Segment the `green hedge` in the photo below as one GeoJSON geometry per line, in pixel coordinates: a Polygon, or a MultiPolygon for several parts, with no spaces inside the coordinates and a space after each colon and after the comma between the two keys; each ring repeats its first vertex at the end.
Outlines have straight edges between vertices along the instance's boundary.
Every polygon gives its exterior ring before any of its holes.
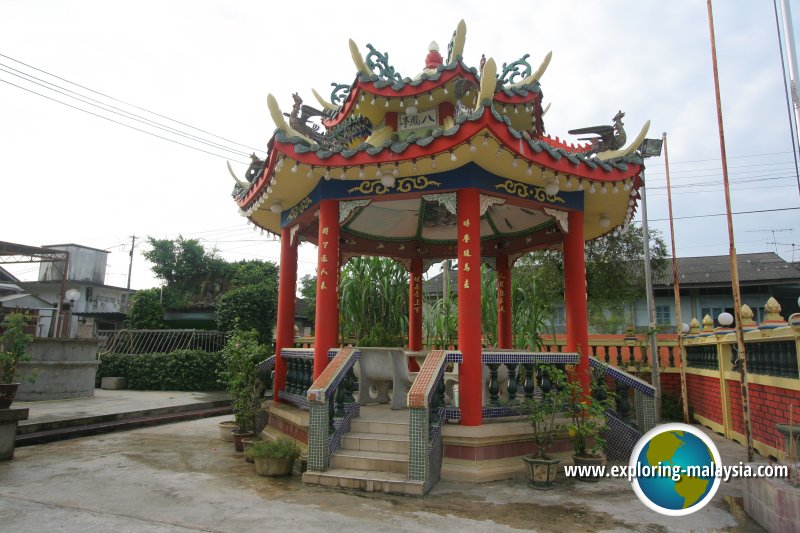
{"type": "Polygon", "coordinates": [[[223,356],[220,352],[210,353],[199,350],[181,350],[166,354],[153,354],[131,355],[109,354],[101,356],[100,365],[97,372],[96,385],[99,386],[102,377],[126,377],[128,389],[145,390],[172,390],[195,391],[223,390],[226,386],[218,380],[218,374],[224,366],[223,356]]]}

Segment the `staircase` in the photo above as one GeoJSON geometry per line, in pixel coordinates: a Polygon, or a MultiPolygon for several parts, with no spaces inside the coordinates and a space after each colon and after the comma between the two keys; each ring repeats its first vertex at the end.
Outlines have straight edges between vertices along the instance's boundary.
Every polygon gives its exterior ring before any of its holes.
{"type": "Polygon", "coordinates": [[[351,431],[343,436],[341,448],[331,455],[331,468],[323,472],[306,472],[303,476],[304,483],[374,492],[421,496],[423,492],[422,481],[408,481],[409,414],[407,410],[391,410],[388,405],[361,406],[360,416],[351,421],[351,431]]]}

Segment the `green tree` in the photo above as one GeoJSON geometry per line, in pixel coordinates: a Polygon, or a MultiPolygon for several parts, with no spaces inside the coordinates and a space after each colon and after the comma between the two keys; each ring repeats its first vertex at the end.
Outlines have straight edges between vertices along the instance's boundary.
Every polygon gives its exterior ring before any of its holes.
{"type": "Polygon", "coordinates": [[[300,288],[299,292],[306,303],[307,317],[312,323],[315,321],[316,305],[316,286],[317,280],[316,276],[306,275],[300,279],[300,288]]]}
{"type": "Polygon", "coordinates": [[[230,278],[230,283],[233,288],[264,283],[271,283],[278,287],[278,282],[279,268],[274,262],[258,260],[244,260],[231,264],[233,272],[230,278]]]}
{"type": "Polygon", "coordinates": [[[164,281],[168,286],[180,289],[198,287],[208,272],[208,264],[206,251],[197,239],[186,239],[180,236],[176,239],[156,239],[152,237],[147,238],[152,249],[143,252],[143,256],[153,264],[152,269],[158,278],[164,281]]]}
{"type": "Polygon", "coordinates": [[[125,323],[126,328],[133,329],[162,329],[166,327],[163,321],[164,312],[164,308],[160,300],[160,289],[152,288],[137,291],[132,298],[130,309],[127,317],[125,323]]]}
{"type": "Polygon", "coordinates": [[[222,331],[229,332],[236,329],[245,330],[256,330],[258,334],[258,341],[263,344],[271,344],[273,328],[277,317],[277,286],[273,281],[256,285],[249,285],[233,289],[220,296],[216,306],[216,315],[217,327],[222,331]]]}
{"type": "MultiPolygon", "coordinates": [[[[595,330],[605,333],[620,333],[629,319],[629,307],[636,301],[645,298],[644,247],[643,232],[640,225],[631,224],[627,232],[615,236],[610,234],[586,243],[585,250],[589,323],[595,330]]],[[[563,303],[564,293],[563,254],[556,250],[543,250],[529,254],[518,261],[514,270],[514,278],[529,278],[536,283],[536,295],[551,315],[555,305],[563,303]]],[[[655,276],[664,272],[668,265],[666,246],[658,231],[650,230],[650,251],[652,268],[655,276]]]]}
{"type": "Polygon", "coordinates": [[[263,284],[278,286],[278,266],[273,262],[257,260],[245,260],[233,263],[227,261],[219,255],[216,249],[208,251],[195,239],[186,239],[180,236],[176,239],[158,239],[147,237],[151,248],[143,253],[144,257],[151,262],[154,274],[165,283],[163,299],[167,308],[180,308],[195,305],[212,306],[220,295],[231,289],[263,284]]]}

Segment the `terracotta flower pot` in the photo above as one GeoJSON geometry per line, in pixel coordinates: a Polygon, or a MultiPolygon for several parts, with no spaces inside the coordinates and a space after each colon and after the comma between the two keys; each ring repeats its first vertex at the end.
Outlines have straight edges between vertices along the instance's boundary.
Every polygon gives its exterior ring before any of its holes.
{"type": "Polygon", "coordinates": [[[252,432],[243,432],[236,431],[232,432],[233,438],[234,447],[237,452],[243,452],[244,446],[242,440],[244,438],[251,437],[253,436],[252,432]]]}
{"type": "MultiPolygon", "coordinates": [[[[602,455],[583,456],[573,455],[573,459],[575,466],[582,466],[591,467],[593,466],[598,467],[603,465],[604,459],[602,455]]],[[[601,478],[598,474],[592,475],[589,474],[575,477],[580,481],[589,482],[598,482],[601,478]]]]}
{"type": "Polygon", "coordinates": [[[238,428],[237,424],[233,421],[229,420],[218,423],[218,425],[221,439],[226,442],[233,442],[233,436],[232,432],[238,428]]]}
{"type": "Polygon", "coordinates": [[[9,383],[5,384],[0,384],[0,409],[8,409],[14,401],[19,383],[9,383]]]}

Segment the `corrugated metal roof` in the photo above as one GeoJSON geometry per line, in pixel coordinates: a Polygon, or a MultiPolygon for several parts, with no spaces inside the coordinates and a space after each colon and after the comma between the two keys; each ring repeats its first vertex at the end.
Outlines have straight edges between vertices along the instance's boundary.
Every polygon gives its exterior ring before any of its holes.
{"type": "MultiPolygon", "coordinates": [[[[761,252],[763,253],[737,254],[740,284],[789,283],[800,283],[800,270],[773,252],[761,252]]],[[[703,285],[730,285],[731,281],[730,264],[730,255],[717,256],[686,257],[677,259],[680,286],[703,285]]],[[[654,279],[654,286],[670,286],[674,283],[671,262],[663,274],[654,279]]]]}
{"type": "MultiPolygon", "coordinates": [[[[423,282],[423,293],[427,294],[432,293],[436,293],[440,294],[443,293],[443,272],[423,282]]],[[[450,288],[452,294],[456,294],[458,289],[458,270],[452,269],[450,277],[450,288]]]]}

